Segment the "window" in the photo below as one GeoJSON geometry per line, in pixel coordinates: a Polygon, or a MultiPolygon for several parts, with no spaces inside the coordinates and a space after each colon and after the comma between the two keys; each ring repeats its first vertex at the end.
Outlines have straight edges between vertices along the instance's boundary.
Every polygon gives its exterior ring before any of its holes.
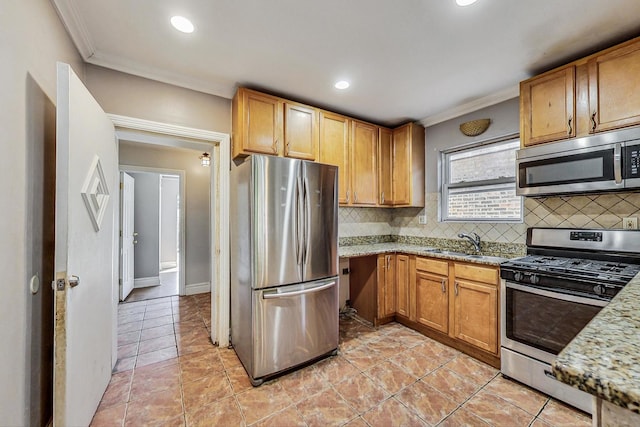
{"type": "Polygon", "coordinates": [[[444,151],[441,153],[442,177],[441,217],[442,221],[479,221],[502,222],[522,222],[522,198],[515,193],[515,152],[521,146],[518,138],[491,142],[444,151]]]}

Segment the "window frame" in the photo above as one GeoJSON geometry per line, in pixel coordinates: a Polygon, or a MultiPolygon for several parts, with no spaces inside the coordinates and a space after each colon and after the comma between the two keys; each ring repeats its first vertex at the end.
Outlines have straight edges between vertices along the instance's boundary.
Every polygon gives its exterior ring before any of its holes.
{"type": "MultiPolygon", "coordinates": [[[[511,185],[515,193],[516,185],[516,176],[510,177],[497,178],[486,180],[455,183],[448,183],[450,172],[450,164],[449,160],[451,155],[459,152],[477,149],[485,146],[502,144],[506,145],[521,140],[518,132],[500,137],[471,143],[458,146],[440,151],[440,155],[438,161],[439,200],[438,207],[438,220],[441,222],[456,222],[465,223],[474,222],[497,223],[524,223],[524,197],[520,196],[520,218],[450,218],[448,212],[448,203],[450,190],[469,189],[464,193],[475,193],[482,188],[488,188],[492,186],[500,186],[511,185]]],[[[514,171],[516,166],[514,162],[514,171]]]]}

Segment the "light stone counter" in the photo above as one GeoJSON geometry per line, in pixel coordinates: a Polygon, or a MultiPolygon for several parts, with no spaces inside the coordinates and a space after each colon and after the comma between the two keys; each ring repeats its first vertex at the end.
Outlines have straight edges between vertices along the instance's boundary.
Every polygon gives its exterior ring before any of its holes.
{"type": "Polygon", "coordinates": [[[484,256],[468,255],[460,253],[456,253],[434,252],[437,248],[393,242],[391,243],[379,243],[345,246],[340,246],[338,250],[339,257],[353,257],[391,253],[396,252],[422,256],[426,256],[456,261],[463,261],[496,266],[503,262],[507,261],[507,258],[488,256],[484,256]]]}
{"type": "Polygon", "coordinates": [[[598,414],[607,412],[601,408],[616,409],[606,402],[602,407],[602,400],[626,409],[629,417],[637,421],[640,410],[640,273],[628,284],[619,293],[574,339],[558,356],[553,363],[553,372],[558,380],[598,397],[598,414]]]}

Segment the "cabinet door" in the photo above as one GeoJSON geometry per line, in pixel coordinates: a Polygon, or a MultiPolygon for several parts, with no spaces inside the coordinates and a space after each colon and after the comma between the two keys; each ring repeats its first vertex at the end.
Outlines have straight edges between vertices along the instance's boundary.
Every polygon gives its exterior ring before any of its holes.
{"type": "Polygon", "coordinates": [[[469,281],[456,278],[454,285],[454,314],[453,337],[459,339],[486,351],[497,354],[498,350],[498,293],[497,286],[469,281]]]}
{"type": "Polygon", "coordinates": [[[575,66],[570,66],[560,70],[531,79],[521,83],[520,89],[521,103],[521,128],[522,142],[524,146],[575,137],[575,66]]]}
{"type": "Polygon", "coordinates": [[[242,144],[242,150],[251,153],[258,153],[276,155],[282,153],[283,115],[283,105],[280,99],[275,97],[247,90],[243,90],[243,112],[243,125],[240,131],[243,133],[242,144]]]}
{"type": "Polygon", "coordinates": [[[351,188],[352,194],[350,203],[353,205],[375,206],[378,200],[377,181],[377,165],[378,129],[376,126],[354,120],[352,123],[350,167],[351,181],[351,188]]]}
{"type": "Polygon", "coordinates": [[[339,184],[338,196],[340,204],[347,204],[349,200],[350,183],[349,176],[349,124],[350,120],[347,117],[323,111],[320,111],[319,117],[320,129],[320,143],[319,158],[320,162],[338,166],[339,184]]]}
{"type": "Polygon", "coordinates": [[[378,318],[388,317],[394,315],[396,310],[395,298],[396,290],[395,273],[396,259],[395,255],[378,255],[378,262],[377,272],[378,276],[378,284],[377,288],[378,292],[377,302],[378,306],[377,312],[378,314],[378,318]]]}
{"type": "Polygon", "coordinates": [[[433,275],[417,270],[416,279],[416,318],[417,322],[444,333],[448,333],[448,277],[433,275]]]}
{"type": "Polygon", "coordinates": [[[319,137],[318,126],[318,114],[317,110],[311,107],[296,103],[286,102],[284,106],[285,110],[285,121],[284,125],[285,131],[285,156],[307,160],[315,160],[319,137]]]}
{"type": "Polygon", "coordinates": [[[393,132],[389,129],[383,128],[379,128],[378,155],[378,168],[379,202],[380,205],[394,205],[393,188],[393,132]]]}
{"type": "Polygon", "coordinates": [[[409,317],[409,300],[410,302],[409,293],[410,269],[410,258],[408,255],[396,254],[395,295],[395,312],[406,317],[409,317]]]}
{"type": "Polygon", "coordinates": [[[589,96],[589,101],[591,125],[590,132],[597,132],[609,130],[626,126],[640,124],[640,41],[635,43],[596,57],[588,62],[589,96]]]}
{"type": "Polygon", "coordinates": [[[412,178],[411,151],[411,124],[408,124],[394,130],[393,135],[393,163],[394,167],[393,176],[393,196],[395,205],[405,205],[411,203],[412,178]]]}

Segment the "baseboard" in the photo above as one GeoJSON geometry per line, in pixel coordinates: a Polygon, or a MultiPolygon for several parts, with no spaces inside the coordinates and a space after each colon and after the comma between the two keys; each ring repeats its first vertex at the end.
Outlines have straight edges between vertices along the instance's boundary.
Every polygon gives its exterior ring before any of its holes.
{"type": "Polygon", "coordinates": [[[138,278],[134,279],[134,288],[141,288],[160,285],[160,280],[159,276],[154,276],[156,277],[150,277],[138,278]]]}
{"type": "Polygon", "coordinates": [[[210,287],[210,283],[208,282],[202,282],[204,283],[187,284],[185,287],[185,294],[187,295],[191,295],[210,292],[211,288],[210,287]]]}
{"type": "Polygon", "coordinates": [[[177,266],[177,261],[163,261],[165,262],[161,262],[160,265],[161,270],[171,269],[172,268],[176,268],[177,266]]]}

